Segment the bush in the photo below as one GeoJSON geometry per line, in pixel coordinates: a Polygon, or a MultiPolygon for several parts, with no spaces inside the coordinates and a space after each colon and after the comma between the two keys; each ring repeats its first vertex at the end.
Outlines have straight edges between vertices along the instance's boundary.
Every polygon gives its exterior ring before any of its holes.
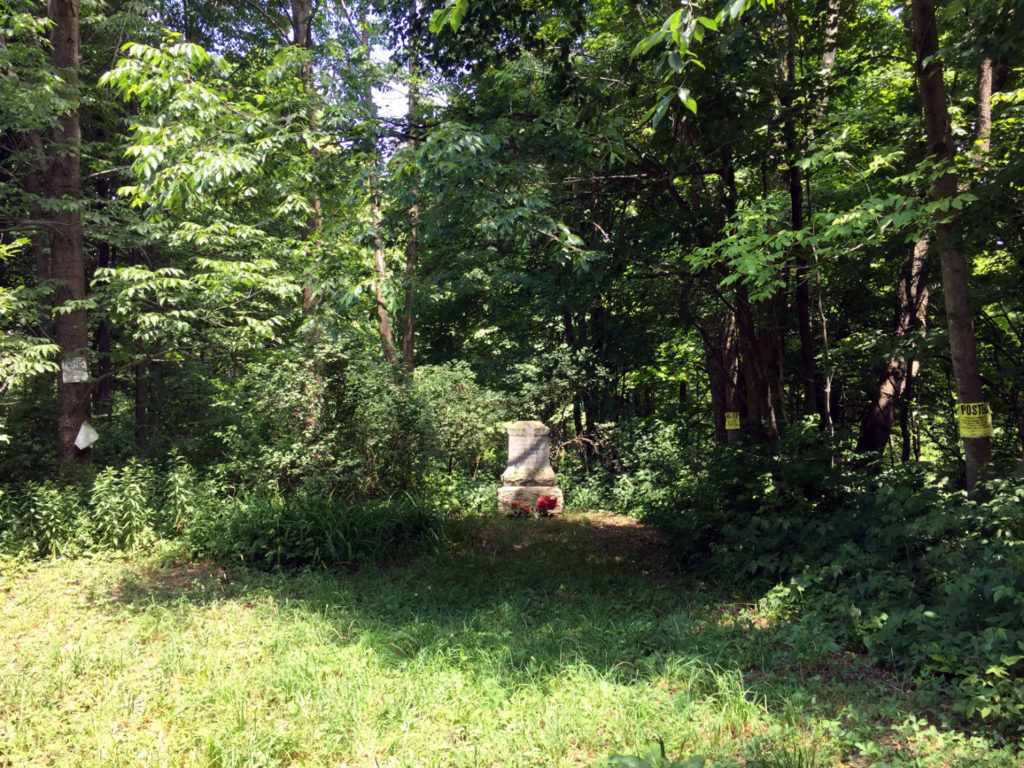
{"type": "Polygon", "coordinates": [[[1009,732],[1024,729],[1024,486],[1019,479],[992,482],[970,497],[936,478],[924,465],[832,467],[829,446],[798,431],[774,452],[760,447],[729,447],[715,450],[678,497],[674,508],[658,508],[646,519],[661,526],[683,552],[680,560],[717,579],[739,585],[761,584],[781,609],[798,610],[806,621],[839,641],[859,643],[877,663],[898,663],[926,685],[953,696],[955,707],[964,717],[979,719],[1009,732]]]}
{"type": "Polygon", "coordinates": [[[441,472],[474,476],[480,471],[496,474],[504,408],[499,396],[477,385],[468,365],[421,366],[410,379],[376,358],[350,356],[341,348],[324,343],[310,350],[310,359],[296,359],[294,351],[283,352],[269,360],[251,365],[241,379],[225,384],[221,407],[229,411],[232,423],[220,432],[226,458],[217,468],[224,479],[240,488],[257,488],[274,492],[331,495],[353,502],[423,491],[429,477],[441,472]]]}
{"type": "Polygon", "coordinates": [[[686,453],[685,426],[656,419],[632,419],[613,424],[601,424],[605,440],[603,463],[587,471],[567,461],[561,479],[568,507],[582,510],[621,513],[637,517],[652,516],[678,508],[678,497],[691,481],[690,458],[686,453]]]}
{"type": "Polygon", "coordinates": [[[417,367],[414,376],[415,391],[428,410],[431,430],[435,443],[435,470],[452,475],[456,473],[475,478],[481,471],[494,479],[504,468],[505,431],[503,425],[507,415],[506,404],[498,394],[477,384],[473,372],[465,362],[456,362],[446,365],[429,365],[417,367]]]}
{"type": "Polygon", "coordinates": [[[205,506],[185,523],[184,535],[194,555],[261,568],[291,568],[305,566],[351,568],[369,562],[384,562],[413,554],[437,538],[439,532],[438,519],[412,498],[367,502],[349,505],[326,496],[269,494],[252,494],[223,500],[221,504],[205,506]]]}
{"type": "Polygon", "coordinates": [[[94,540],[99,546],[112,549],[131,550],[154,539],[156,474],[151,466],[134,459],[121,469],[109,467],[96,474],[91,493],[91,509],[94,528],[94,540]]]}
{"type": "Polygon", "coordinates": [[[78,486],[61,486],[55,483],[30,481],[20,486],[3,489],[0,493],[0,549],[11,554],[23,553],[32,558],[75,556],[91,546],[91,522],[88,508],[78,486]]]}
{"type": "MultiPolygon", "coordinates": [[[[132,461],[122,468],[108,468],[96,474],[92,481],[66,485],[30,482],[0,493],[0,552],[31,557],[73,556],[89,550],[133,550],[151,543],[158,537],[181,540],[188,556],[261,567],[352,567],[369,562],[382,562],[409,555],[439,538],[442,505],[423,503],[410,497],[350,504],[329,496],[304,493],[256,492],[238,495],[214,479],[201,480],[193,469],[178,456],[164,474],[141,462],[132,461]]],[[[488,500],[493,508],[493,483],[489,484],[488,500]]]]}
{"type": "Polygon", "coordinates": [[[231,423],[220,432],[225,458],[216,468],[223,479],[237,487],[288,493],[332,494],[353,500],[388,495],[407,488],[424,463],[428,431],[422,408],[406,388],[391,380],[390,372],[383,363],[350,360],[343,350],[326,344],[309,349],[309,357],[296,356],[294,350],[281,351],[265,361],[251,364],[239,379],[223,384],[223,397],[217,404],[226,411],[231,423]]]}

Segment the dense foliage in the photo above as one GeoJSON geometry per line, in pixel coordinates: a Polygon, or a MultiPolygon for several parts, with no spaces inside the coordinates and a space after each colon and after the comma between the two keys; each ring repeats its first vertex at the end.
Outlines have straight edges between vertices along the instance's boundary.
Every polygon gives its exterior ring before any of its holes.
{"type": "Polygon", "coordinates": [[[441,517],[491,510],[508,418],[540,418],[552,427],[553,456],[571,509],[629,513],[658,525],[677,543],[683,563],[706,578],[754,584],[784,609],[954,695],[959,715],[1010,734],[1024,725],[1023,561],[1024,349],[1024,10],[1016,0],[890,3],[883,0],[735,0],[686,4],[499,0],[400,2],[49,3],[1,0],[0,35],[0,548],[43,558],[176,540],[183,555],[269,567],[343,566],[400,556],[436,539],[441,517]],[[957,406],[973,408],[975,433],[957,423],[957,406]]]}
{"type": "Polygon", "coordinates": [[[736,586],[760,585],[767,602],[780,612],[798,611],[809,630],[837,648],[857,644],[881,665],[897,663],[943,697],[950,695],[957,712],[1015,730],[1024,711],[1019,680],[1024,649],[1020,618],[1024,605],[1024,475],[988,482],[971,498],[918,465],[829,466],[830,447],[810,445],[806,433],[784,453],[723,448],[694,462],[697,471],[682,484],[674,505],[651,512],[646,519],[673,532],[684,567],[736,586]]]}

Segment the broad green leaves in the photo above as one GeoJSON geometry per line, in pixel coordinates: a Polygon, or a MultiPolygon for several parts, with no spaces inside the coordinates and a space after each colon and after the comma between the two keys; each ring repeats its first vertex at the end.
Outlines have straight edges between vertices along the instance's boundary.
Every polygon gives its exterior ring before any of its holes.
{"type": "Polygon", "coordinates": [[[693,755],[685,759],[673,760],[669,759],[666,753],[663,741],[659,739],[648,742],[638,755],[615,754],[608,758],[606,765],[610,768],[704,768],[707,760],[701,755],[693,755]]]}
{"type": "Polygon", "coordinates": [[[308,215],[307,190],[303,190],[304,155],[324,143],[320,135],[305,121],[295,119],[295,86],[280,79],[280,71],[298,67],[293,50],[283,50],[264,73],[265,91],[237,81],[238,77],[226,61],[193,44],[172,42],[162,47],[131,44],[124,48],[128,55],[100,80],[126,100],[135,98],[145,111],[132,127],[134,143],[125,151],[138,182],[121,188],[135,207],[146,207],[152,215],[161,216],[163,211],[187,212],[199,208],[226,214],[227,201],[217,197],[225,194],[232,200],[265,198],[268,191],[275,197],[278,215],[308,215]]]}
{"type": "MultiPolygon", "coordinates": [[[[714,18],[702,15],[689,3],[675,11],[653,32],[636,44],[632,52],[633,57],[644,56],[661,45],[664,49],[663,64],[669,71],[664,78],[666,83],[674,76],[682,76],[688,65],[705,66],[699,56],[693,51],[693,47],[703,42],[706,32],[717,32],[723,22],[736,20],[745,11],[755,4],[755,0],[730,0],[714,18]]],[[[654,127],[659,124],[676,97],[692,114],[697,114],[697,100],[690,87],[664,85],[657,93],[657,101],[643,118],[651,120],[654,127]]],[[[774,4],[774,0],[756,0],[761,7],[767,7],[774,4]]]]}
{"type": "Polygon", "coordinates": [[[437,34],[448,24],[454,32],[458,30],[468,10],[470,0],[448,0],[445,6],[432,14],[429,23],[429,29],[431,33],[437,34]]]}
{"type": "MultiPolygon", "coordinates": [[[[0,283],[0,443],[10,440],[4,433],[6,410],[10,402],[9,398],[18,391],[19,386],[37,376],[58,371],[55,361],[59,347],[34,332],[40,321],[40,301],[45,299],[50,293],[52,285],[33,290],[26,286],[8,287],[0,283]]],[[[5,243],[0,241],[0,266],[28,247],[30,243],[25,239],[18,239],[5,243]]]]}

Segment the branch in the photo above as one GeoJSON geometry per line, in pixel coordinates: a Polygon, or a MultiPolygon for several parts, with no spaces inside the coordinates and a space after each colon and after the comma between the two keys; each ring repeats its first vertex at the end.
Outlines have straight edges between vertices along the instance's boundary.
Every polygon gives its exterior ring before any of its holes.
{"type": "Polygon", "coordinates": [[[242,0],[243,4],[254,10],[259,14],[264,17],[278,33],[282,37],[287,44],[288,41],[288,30],[280,25],[279,20],[276,19],[265,10],[260,3],[249,0],[242,0]]]}

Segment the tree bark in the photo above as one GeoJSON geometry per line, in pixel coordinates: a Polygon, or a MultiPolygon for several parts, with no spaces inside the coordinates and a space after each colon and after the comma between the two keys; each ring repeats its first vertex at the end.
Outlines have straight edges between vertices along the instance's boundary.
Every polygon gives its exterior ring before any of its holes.
{"type": "MultiPolygon", "coordinates": [[[[778,427],[772,402],[768,370],[762,350],[764,340],[759,337],[747,290],[741,281],[733,286],[733,316],[739,357],[738,361],[737,386],[734,391],[734,402],[738,411],[743,409],[748,433],[754,440],[763,440],[766,435],[773,441],[778,437],[778,427]],[[740,408],[741,399],[746,408],[740,408]]],[[[735,169],[731,148],[725,147],[718,153],[724,185],[723,203],[726,219],[735,214],[738,195],[735,169]]],[[[727,438],[731,441],[738,438],[738,434],[727,438]]]]}
{"type": "Polygon", "coordinates": [[[375,300],[378,323],[378,331],[381,339],[384,356],[387,362],[393,365],[398,365],[399,361],[394,342],[386,299],[383,288],[388,279],[388,271],[386,263],[383,239],[379,232],[382,217],[376,190],[371,193],[370,211],[371,215],[371,224],[377,232],[374,239],[374,268],[376,277],[375,288],[375,300]]]}
{"type": "MultiPolygon", "coordinates": [[[[418,240],[419,204],[418,200],[411,204],[408,211],[409,221],[406,246],[404,310],[402,329],[402,351],[405,370],[410,373],[414,371],[415,365],[415,291],[412,281],[418,265],[418,240]]],[[[418,194],[414,189],[414,195],[418,194]]]]}
{"type": "MultiPolygon", "coordinates": [[[[791,206],[791,224],[794,231],[802,230],[804,225],[803,208],[804,204],[802,174],[798,161],[799,148],[797,144],[796,117],[794,113],[794,99],[796,88],[796,54],[797,32],[793,18],[788,21],[790,47],[786,59],[786,79],[782,101],[784,112],[784,135],[788,160],[788,183],[791,206]]],[[[818,412],[813,330],[811,318],[811,306],[808,264],[801,245],[795,248],[795,288],[801,355],[801,377],[803,392],[803,412],[808,415],[818,412]]]]}
{"type": "MultiPolygon", "coordinates": [[[[884,369],[871,404],[862,417],[857,446],[857,452],[881,451],[887,446],[893,425],[896,406],[902,402],[919,367],[918,361],[898,353],[889,358],[884,369]]],[[[915,243],[904,262],[898,285],[898,299],[893,333],[899,340],[913,332],[923,333],[926,326],[926,313],[929,293],[926,270],[926,258],[930,240],[925,238],[915,243]]]]}
{"type": "Polygon", "coordinates": [[[705,363],[709,378],[714,426],[716,441],[722,444],[734,443],[742,432],[737,429],[726,429],[726,412],[739,412],[738,394],[740,365],[735,316],[730,307],[720,313],[713,321],[708,333],[700,328],[705,350],[705,363]]]}
{"type": "Polygon", "coordinates": [[[772,398],[772,390],[768,372],[768,365],[763,353],[764,341],[758,333],[754,316],[746,288],[740,284],[735,290],[736,308],[736,316],[743,377],[746,388],[747,417],[748,431],[753,438],[762,440],[766,438],[772,442],[778,440],[778,425],[772,398]]]}
{"type": "MultiPolygon", "coordinates": [[[[823,72],[831,70],[835,62],[839,27],[842,15],[842,5],[841,0],[829,0],[826,20],[825,41],[821,64],[823,72]]],[[[828,93],[827,89],[821,101],[821,112],[828,102],[828,93]]]]}
{"type": "MultiPolygon", "coordinates": [[[[419,256],[419,221],[420,215],[419,190],[414,182],[412,190],[413,199],[408,210],[408,224],[405,254],[405,288],[401,346],[404,366],[407,372],[412,373],[415,367],[415,302],[414,277],[418,266],[419,256]]],[[[416,0],[409,0],[409,76],[408,119],[410,127],[409,149],[414,154],[418,147],[418,139],[414,122],[419,105],[419,93],[417,81],[419,67],[418,50],[419,19],[416,0]]]]}
{"type": "MultiPolygon", "coordinates": [[[[380,231],[382,216],[379,194],[379,181],[375,167],[369,177],[369,197],[370,221],[374,234],[373,260],[375,277],[374,294],[378,328],[385,360],[390,364],[397,366],[399,361],[391,326],[390,315],[383,289],[389,278],[383,239],[380,231]]],[[[373,100],[372,87],[367,79],[362,95],[363,105],[368,117],[376,118],[376,106],[373,100]]],[[[368,62],[370,57],[370,45],[369,34],[364,11],[359,27],[352,30],[358,34],[361,44],[365,50],[368,62]]],[[[373,163],[379,162],[376,131],[369,138],[372,143],[373,163]]]]}
{"type": "MultiPolygon", "coordinates": [[[[113,392],[114,377],[111,375],[112,367],[111,355],[112,351],[112,337],[110,324],[105,317],[97,324],[95,344],[97,353],[97,367],[98,379],[93,396],[93,406],[96,412],[103,415],[109,423],[112,410],[111,396],[113,392]]],[[[109,268],[114,266],[114,248],[107,242],[101,241],[96,244],[96,265],[100,268],[109,268]]]]}
{"type": "MultiPolygon", "coordinates": [[[[80,207],[81,195],[80,155],[81,135],[77,104],[78,88],[79,9],[76,0],[48,0],[48,16],[52,24],[50,37],[52,61],[65,80],[66,92],[62,95],[73,105],[58,120],[51,132],[45,181],[46,194],[56,205],[51,215],[50,258],[51,277],[54,281],[55,334],[62,362],[80,356],[87,356],[89,341],[86,310],[62,311],[68,301],[79,301],[85,299],[85,279],[83,249],[83,233],[80,207]]],[[[90,382],[66,382],[63,372],[58,375],[58,467],[63,474],[74,465],[91,463],[91,449],[80,450],[73,445],[80,429],[90,414],[90,382]]]]}
{"type": "MultiPolygon", "coordinates": [[[[912,0],[911,6],[916,77],[919,87],[929,152],[942,172],[933,182],[933,199],[938,202],[954,200],[959,191],[954,164],[955,154],[939,52],[938,38],[933,0],[912,0]]],[[[934,239],[940,258],[944,300],[955,388],[958,404],[983,403],[983,390],[978,363],[970,298],[967,263],[959,247],[960,223],[957,215],[953,213],[936,224],[934,239]]],[[[976,484],[982,467],[991,460],[991,441],[989,437],[963,437],[966,472],[966,483],[969,490],[976,484]]]]}
{"type": "MultiPolygon", "coordinates": [[[[309,245],[311,252],[309,263],[310,276],[303,285],[301,305],[304,314],[310,314],[315,307],[312,274],[315,270],[319,245],[319,238],[323,221],[319,195],[314,191],[309,195],[308,200],[311,210],[307,216],[302,228],[302,238],[309,245]]],[[[290,22],[292,29],[292,44],[309,52],[312,48],[312,22],[315,11],[310,0],[291,0],[290,22]]],[[[308,91],[313,77],[313,66],[312,59],[305,60],[297,73],[303,89],[308,91]]],[[[316,113],[311,111],[307,116],[307,121],[311,127],[315,126],[317,119],[316,113]]],[[[312,149],[311,156],[315,161],[317,149],[312,149]]]]}
{"type": "MultiPolygon", "coordinates": [[[[134,429],[133,433],[137,454],[145,454],[149,436],[149,429],[148,388],[147,383],[149,364],[143,361],[134,364],[133,412],[134,420],[134,429]]],[[[137,350],[137,354],[141,357],[144,353],[140,346],[137,350]]]]}
{"type": "Polygon", "coordinates": [[[990,149],[990,141],[992,121],[991,108],[993,89],[993,66],[991,58],[985,56],[978,66],[976,90],[975,150],[976,158],[979,163],[983,162],[990,149]]]}

